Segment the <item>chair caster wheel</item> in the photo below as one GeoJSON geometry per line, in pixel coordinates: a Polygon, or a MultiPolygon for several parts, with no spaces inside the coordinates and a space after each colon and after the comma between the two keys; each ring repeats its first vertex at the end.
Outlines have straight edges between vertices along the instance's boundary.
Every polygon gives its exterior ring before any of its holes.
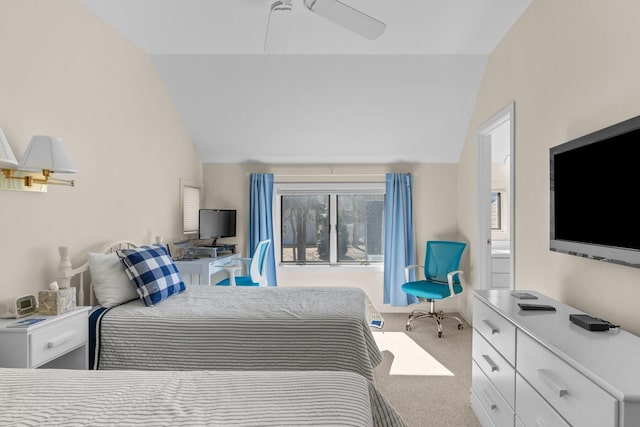
{"type": "Polygon", "coordinates": [[[458,330],[462,330],[463,329],[463,325],[462,324],[458,324],[458,330]]]}
{"type": "Polygon", "coordinates": [[[441,338],[442,336],[442,332],[440,331],[439,330],[437,334],[438,338],[441,338]]]}
{"type": "Polygon", "coordinates": [[[405,328],[406,331],[411,331],[411,327],[410,325],[406,325],[405,328]]]}

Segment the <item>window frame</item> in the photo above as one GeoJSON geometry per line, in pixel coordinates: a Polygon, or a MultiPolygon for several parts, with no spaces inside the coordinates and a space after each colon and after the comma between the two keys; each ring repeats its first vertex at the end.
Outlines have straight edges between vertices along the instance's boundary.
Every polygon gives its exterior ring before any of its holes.
{"type": "Polygon", "coordinates": [[[380,194],[386,196],[386,186],[384,182],[352,182],[330,183],[304,183],[297,182],[293,183],[274,183],[273,204],[274,248],[276,265],[280,268],[305,269],[314,269],[357,268],[382,270],[383,262],[353,263],[337,262],[337,232],[336,228],[337,212],[336,196],[340,194],[380,194]],[[330,247],[330,263],[315,263],[303,264],[283,263],[281,257],[282,252],[281,232],[282,216],[281,195],[306,195],[314,194],[329,194],[330,220],[330,239],[332,243],[330,247]]]}

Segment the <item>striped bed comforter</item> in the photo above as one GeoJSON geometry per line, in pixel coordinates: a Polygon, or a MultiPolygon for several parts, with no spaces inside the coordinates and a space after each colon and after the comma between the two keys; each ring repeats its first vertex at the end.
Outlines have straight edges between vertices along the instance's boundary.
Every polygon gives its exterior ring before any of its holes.
{"type": "Polygon", "coordinates": [[[113,308],[103,315],[97,329],[96,369],[187,370],[277,370],[352,371],[373,381],[373,368],[381,362],[382,357],[371,332],[369,322],[377,313],[373,310],[365,293],[358,288],[259,288],[190,286],[186,292],[173,296],[153,307],[146,307],[139,299],[113,308]]]}
{"type": "Polygon", "coordinates": [[[180,371],[91,371],[44,369],[14,369],[0,368],[0,425],[7,426],[181,426],[300,426],[308,425],[397,427],[406,425],[397,413],[385,400],[371,383],[359,375],[347,372],[316,372],[180,371]]]}

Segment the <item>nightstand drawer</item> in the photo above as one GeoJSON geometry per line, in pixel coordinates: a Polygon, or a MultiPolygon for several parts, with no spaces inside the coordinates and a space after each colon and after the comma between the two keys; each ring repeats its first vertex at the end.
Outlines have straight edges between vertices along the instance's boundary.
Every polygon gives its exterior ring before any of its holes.
{"type": "Polygon", "coordinates": [[[519,371],[523,377],[558,413],[572,425],[577,426],[587,426],[612,427],[617,425],[617,403],[616,399],[550,351],[542,346],[525,333],[518,331],[517,366],[519,371]]]}
{"type": "Polygon", "coordinates": [[[54,323],[49,326],[36,331],[30,335],[30,366],[37,367],[75,348],[86,344],[88,335],[88,321],[86,315],[79,315],[54,323]]]}
{"type": "Polygon", "coordinates": [[[495,311],[490,308],[482,302],[476,299],[474,304],[473,323],[473,327],[490,343],[495,347],[510,364],[515,366],[515,352],[516,346],[515,341],[516,329],[514,325],[495,311]]]}

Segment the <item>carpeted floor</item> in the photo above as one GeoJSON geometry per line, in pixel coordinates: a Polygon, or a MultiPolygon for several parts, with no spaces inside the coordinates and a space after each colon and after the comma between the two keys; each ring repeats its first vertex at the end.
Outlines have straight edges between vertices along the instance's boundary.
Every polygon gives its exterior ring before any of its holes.
{"type": "Polygon", "coordinates": [[[384,325],[382,329],[372,329],[384,357],[383,361],[374,371],[377,387],[389,402],[393,405],[410,427],[481,427],[470,406],[472,329],[466,322],[463,330],[457,330],[457,321],[445,319],[442,338],[437,338],[437,329],[434,321],[430,319],[420,319],[412,321],[412,330],[405,333],[405,325],[408,315],[403,313],[383,313],[384,325]]]}

